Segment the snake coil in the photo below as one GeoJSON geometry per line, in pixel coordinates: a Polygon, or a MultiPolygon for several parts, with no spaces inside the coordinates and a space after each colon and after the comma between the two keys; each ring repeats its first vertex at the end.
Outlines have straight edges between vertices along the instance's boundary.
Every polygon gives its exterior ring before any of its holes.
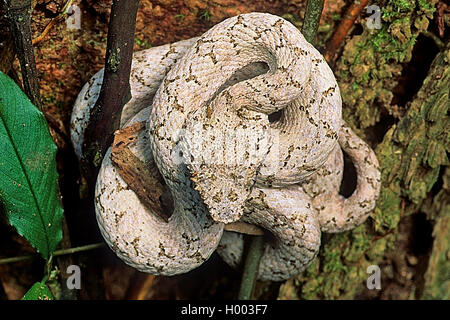
{"type": "MultiPolygon", "coordinates": [[[[363,222],[374,207],[380,184],[377,159],[368,145],[354,134],[341,120],[341,99],[338,86],[332,72],[321,55],[292,24],[277,16],[261,13],[249,13],[230,18],[216,25],[200,37],[135,53],[130,80],[132,98],[123,109],[121,127],[146,120],[147,128],[137,133],[137,143],[130,149],[143,163],[156,165],[155,179],[159,179],[173,200],[173,213],[167,223],[142,205],[134,192],[130,190],[111,161],[111,149],[105,155],[96,185],[96,213],[101,232],[109,245],[126,263],[142,271],[156,274],[171,275],[186,272],[200,265],[217,249],[226,262],[235,266],[242,260],[243,242],[241,234],[224,231],[224,224],[241,221],[259,226],[271,235],[266,244],[258,275],[260,279],[275,280],[288,279],[305,269],[316,256],[320,246],[321,231],[338,232],[350,229],[363,222]],[[342,148],[353,161],[358,175],[356,190],[348,199],[338,194],[343,172],[342,148]]],[[[103,74],[101,70],[84,87],[77,98],[72,117],[72,140],[80,157],[83,134],[89,120],[89,111],[97,99],[103,74]]]]}

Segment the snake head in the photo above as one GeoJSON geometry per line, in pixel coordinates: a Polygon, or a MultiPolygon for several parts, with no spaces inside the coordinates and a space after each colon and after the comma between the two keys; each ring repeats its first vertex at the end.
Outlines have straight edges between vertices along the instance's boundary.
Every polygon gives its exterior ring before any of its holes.
{"type": "Polygon", "coordinates": [[[184,132],[180,134],[180,145],[185,163],[191,175],[190,179],[206,205],[213,220],[224,223],[230,223],[239,220],[243,214],[244,205],[250,194],[260,167],[270,149],[272,142],[269,133],[270,129],[267,120],[260,116],[255,112],[247,110],[241,110],[237,112],[228,112],[225,102],[220,98],[227,94],[223,93],[212,103],[216,105],[211,115],[205,110],[197,110],[187,117],[184,132]]]}
{"type": "Polygon", "coordinates": [[[237,176],[231,177],[228,171],[214,166],[203,167],[202,172],[196,171],[192,172],[191,180],[194,184],[194,189],[198,191],[207,207],[213,220],[224,223],[230,223],[239,220],[243,214],[244,204],[250,193],[253,181],[250,177],[254,175],[253,171],[257,171],[253,168],[248,168],[237,176]]]}

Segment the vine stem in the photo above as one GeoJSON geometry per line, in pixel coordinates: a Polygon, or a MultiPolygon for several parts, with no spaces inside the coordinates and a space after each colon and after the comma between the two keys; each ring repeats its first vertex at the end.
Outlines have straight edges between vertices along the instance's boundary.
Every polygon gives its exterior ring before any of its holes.
{"type": "MultiPolygon", "coordinates": [[[[258,272],[259,264],[264,251],[264,236],[252,236],[249,240],[249,246],[247,254],[245,258],[243,273],[238,296],[238,300],[248,300],[252,298],[258,272]]],[[[312,44],[314,44],[315,35],[316,35],[320,20],[324,4],[324,0],[308,0],[305,15],[305,17],[302,28],[302,33],[307,41],[312,44]]]]}
{"type": "Polygon", "coordinates": [[[320,20],[320,19],[324,5],[324,0],[308,0],[305,15],[305,17],[302,28],[302,33],[307,41],[312,44],[314,44],[315,35],[316,35],[320,20]]]}
{"type": "MultiPolygon", "coordinates": [[[[96,244],[91,244],[83,246],[71,248],[56,250],[53,254],[52,256],[54,257],[88,251],[104,247],[106,245],[103,243],[94,243],[96,244]]],[[[31,254],[33,255],[28,255],[8,258],[0,259],[0,265],[4,264],[15,263],[33,259],[40,257],[42,257],[38,254],[31,254]]]]}
{"type": "Polygon", "coordinates": [[[93,189],[99,168],[104,155],[113,141],[113,132],[118,129],[123,106],[131,99],[131,93],[129,80],[131,68],[137,12],[139,5],[139,0],[113,0],[108,28],[107,47],[106,51],[104,75],[100,92],[94,107],[90,112],[90,120],[84,135],[82,166],[83,174],[88,183],[88,188],[93,189]]]}

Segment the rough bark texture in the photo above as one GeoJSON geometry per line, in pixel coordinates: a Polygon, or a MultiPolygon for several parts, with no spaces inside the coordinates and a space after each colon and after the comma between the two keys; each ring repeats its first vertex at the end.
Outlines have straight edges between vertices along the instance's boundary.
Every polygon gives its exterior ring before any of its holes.
{"type": "Polygon", "coordinates": [[[307,41],[313,44],[315,43],[315,38],[323,9],[324,4],[324,0],[309,0],[306,7],[305,18],[302,28],[302,33],[307,41]]]}
{"type": "Polygon", "coordinates": [[[433,230],[434,241],[431,255],[425,275],[425,284],[422,298],[427,299],[441,299],[450,300],[450,265],[449,261],[450,243],[450,192],[450,168],[446,167],[443,179],[443,188],[433,199],[430,210],[430,215],[435,216],[435,224],[433,230]]]}

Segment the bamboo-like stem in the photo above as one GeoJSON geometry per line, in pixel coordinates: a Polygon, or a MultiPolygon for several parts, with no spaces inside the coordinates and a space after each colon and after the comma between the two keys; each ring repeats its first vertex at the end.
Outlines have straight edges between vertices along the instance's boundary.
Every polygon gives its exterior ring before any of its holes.
{"type": "MultiPolygon", "coordinates": [[[[93,244],[77,247],[57,250],[54,252],[53,257],[61,256],[71,254],[88,251],[104,247],[106,245],[103,243],[97,243],[93,244]]],[[[41,257],[39,254],[31,254],[33,255],[28,255],[8,258],[0,259],[0,265],[3,264],[15,263],[29,260],[41,257]]]]}

